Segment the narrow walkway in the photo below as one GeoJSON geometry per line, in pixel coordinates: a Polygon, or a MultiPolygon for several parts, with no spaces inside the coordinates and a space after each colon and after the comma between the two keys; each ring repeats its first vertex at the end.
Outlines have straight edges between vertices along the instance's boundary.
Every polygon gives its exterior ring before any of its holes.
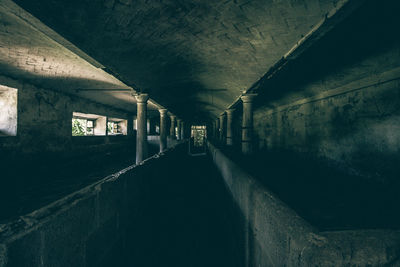
{"type": "Polygon", "coordinates": [[[165,169],[165,176],[154,179],[149,183],[151,195],[147,195],[146,203],[141,203],[140,207],[144,207],[140,221],[133,222],[132,232],[129,237],[139,240],[136,247],[130,250],[134,253],[129,257],[131,262],[128,266],[154,266],[195,267],[216,266],[220,267],[227,266],[231,267],[243,265],[241,253],[240,222],[222,180],[210,159],[206,157],[192,157],[186,156],[183,161],[179,163],[179,168],[165,169]]]}

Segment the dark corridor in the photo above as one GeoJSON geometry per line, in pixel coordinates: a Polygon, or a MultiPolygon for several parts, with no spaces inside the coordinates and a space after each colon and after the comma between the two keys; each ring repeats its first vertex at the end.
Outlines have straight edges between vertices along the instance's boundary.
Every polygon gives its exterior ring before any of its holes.
{"type": "MultiPolygon", "coordinates": [[[[208,157],[196,157],[182,156],[174,159],[165,170],[164,175],[160,177],[154,176],[147,177],[141,199],[142,203],[138,203],[137,218],[131,221],[132,225],[129,229],[127,253],[126,262],[121,263],[117,266],[172,266],[177,267],[232,266],[243,266],[243,245],[239,215],[233,206],[231,198],[223,183],[223,180],[208,157]]],[[[113,258],[110,258],[111,262],[104,266],[116,266],[113,258]]]]}

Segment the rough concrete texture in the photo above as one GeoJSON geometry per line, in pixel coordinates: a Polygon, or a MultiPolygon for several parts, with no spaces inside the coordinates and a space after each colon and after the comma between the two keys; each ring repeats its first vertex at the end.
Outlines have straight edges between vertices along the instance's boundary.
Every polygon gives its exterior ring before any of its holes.
{"type": "Polygon", "coordinates": [[[17,109],[18,93],[17,89],[4,86],[0,86],[0,136],[13,136],[17,135],[17,128],[18,114],[17,109]]]}
{"type": "Polygon", "coordinates": [[[167,266],[188,267],[220,266],[242,267],[242,241],[238,239],[240,230],[235,211],[230,206],[230,198],[218,173],[209,158],[193,158],[186,155],[186,144],[182,144],[146,160],[142,165],[133,165],[101,180],[53,203],[9,223],[0,225],[0,267],[81,266],[91,267],[128,266],[167,266]]]}
{"type": "Polygon", "coordinates": [[[90,1],[46,1],[34,2],[27,0],[18,0],[16,2],[104,64],[127,80],[148,91],[153,98],[183,118],[203,120],[201,116],[218,115],[247,88],[255,82],[299,40],[324,18],[327,13],[339,4],[337,0],[267,1],[263,0],[247,1],[213,1],[195,0],[150,2],[146,1],[116,1],[112,0],[90,1]]]}
{"type": "MultiPolygon", "coordinates": [[[[2,75],[27,82],[39,87],[76,95],[101,103],[114,106],[132,112],[136,110],[136,101],[132,95],[135,91],[112,75],[103,70],[104,67],[81,51],[10,0],[0,1],[0,14],[2,22],[0,29],[0,64],[2,75]],[[109,89],[122,89],[127,91],[106,91],[109,89]]],[[[150,108],[156,107],[151,104],[150,108]]]]}
{"type": "Polygon", "coordinates": [[[329,232],[319,232],[287,206],[261,184],[241,169],[210,143],[207,144],[209,152],[224,179],[229,192],[231,193],[232,199],[240,210],[244,220],[246,249],[246,266],[387,266],[399,266],[400,231],[380,230],[368,231],[360,230],[329,232]]]}
{"type": "MultiPolygon", "coordinates": [[[[0,83],[9,85],[18,89],[18,135],[15,137],[3,137],[0,141],[0,146],[4,152],[16,154],[21,153],[29,154],[38,153],[57,152],[70,153],[78,148],[86,150],[88,148],[77,147],[76,140],[83,138],[72,137],[72,116],[73,112],[78,112],[128,119],[130,114],[126,112],[74,96],[64,94],[60,92],[39,88],[27,83],[22,82],[0,76],[0,83]]],[[[105,135],[105,129],[103,129],[103,135],[105,135]]],[[[83,139],[89,142],[91,140],[83,139]]]]}
{"type": "MultiPolygon", "coordinates": [[[[122,254],[125,245],[124,236],[128,224],[135,214],[135,200],[138,182],[145,177],[150,168],[163,172],[156,167],[174,154],[182,151],[173,149],[166,152],[163,157],[156,156],[148,159],[141,165],[137,166],[133,165],[99,181],[51,204],[7,224],[0,224],[0,266],[22,266],[106,266],[111,261],[119,267],[118,259],[113,259],[118,251],[122,254]]],[[[125,259],[120,259],[121,263],[125,259]]]]}
{"type": "Polygon", "coordinates": [[[255,130],[258,139],[260,149],[281,150],[287,150],[309,154],[319,158],[331,160],[334,164],[365,176],[375,176],[379,179],[391,178],[395,179],[397,175],[398,163],[396,156],[400,151],[400,68],[394,68],[388,64],[398,59],[398,48],[389,52],[364,60],[355,66],[348,67],[322,80],[318,80],[279,100],[257,109],[254,114],[255,130]],[[294,102],[290,99],[299,99],[294,102]],[[385,62],[386,68],[381,62],[385,62]]]}
{"type": "Polygon", "coordinates": [[[400,150],[400,130],[399,126],[400,114],[400,71],[399,67],[400,53],[400,39],[398,35],[393,34],[400,22],[398,14],[399,2],[391,1],[382,4],[378,1],[366,1],[364,5],[317,42],[305,53],[289,62],[270,78],[265,80],[258,90],[260,96],[254,116],[255,130],[259,149],[287,151],[305,153],[316,158],[327,160],[340,167],[347,169],[351,172],[380,180],[390,179],[397,180],[398,172],[398,154],[400,150]]]}

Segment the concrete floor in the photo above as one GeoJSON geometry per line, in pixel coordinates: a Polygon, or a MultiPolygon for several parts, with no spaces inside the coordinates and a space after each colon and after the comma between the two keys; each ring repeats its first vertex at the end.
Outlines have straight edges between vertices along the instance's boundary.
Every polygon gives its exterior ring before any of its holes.
{"type": "Polygon", "coordinates": [[[139,207],[143,207],[139,221],[132,222],[130,237],[137,240],[136,245],[130,249],[133,254],[127,266],[174,266],[178,267],[213,266],[243,266],[242,248],[240,219],[234,208],[220,176],[208,157],[190,157],[186,156],[182,162],[179,169],[166,170],[165,179],[157,179],[157,183],[148,182],[152,192],[139,207]]]}

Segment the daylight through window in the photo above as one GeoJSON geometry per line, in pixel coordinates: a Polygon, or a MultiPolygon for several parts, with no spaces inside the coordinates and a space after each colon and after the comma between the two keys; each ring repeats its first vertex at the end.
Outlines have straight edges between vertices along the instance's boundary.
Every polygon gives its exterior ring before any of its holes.
{"type": "Polygon", "coordinates": [[[0,85],[0,136],[17,136],[17,117],[18,113],[17,110],[18,90],[14,88],[9,87],[0,85]]]}
{"type": "Polygon", "coordinates": [[[120,119],[114,118],[108,118],[107,127],[107,134],[110,135],[126,135],[127,133],[127,120],[120,119]]]}
{"type": "Polygon", "coordinates": [[[94,114],[89,114],[74,112],[72,119],[72,136],[102,136],[106,135],[106,121],[107,121],[106,117],[94,114]]]}

